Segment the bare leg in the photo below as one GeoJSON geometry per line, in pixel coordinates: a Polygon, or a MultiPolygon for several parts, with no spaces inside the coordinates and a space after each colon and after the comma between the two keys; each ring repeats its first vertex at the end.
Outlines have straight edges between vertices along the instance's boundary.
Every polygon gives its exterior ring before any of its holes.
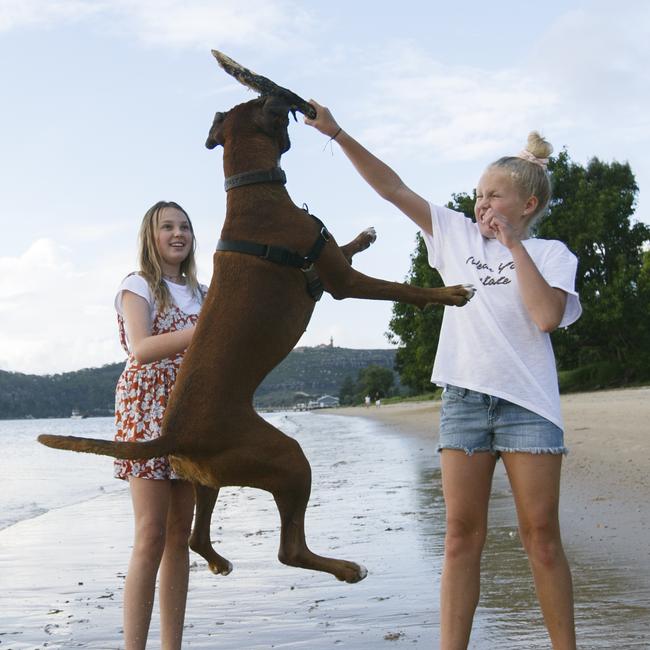
{"type": "Polygon", "coordinates": [[[131,492],[135,523],[135,535],[133,548],[125,582],[123,612],[125,650],[145,650],[154,598],[156,577],[165,546],[165,539],[168,509],[171,498],[171,481],[130,478],[129,483],[131,492]]]}
{"type": "Polygon", "coordinates": [[[474,613],[479,600],[480,586],[480,560],[486,536],[488,505],[496,457],[487,451],[468,455],[461,450],[444,449],[441,454],[442,481],[446,510],[445,552],[441,585],[441,650],[464,650],[468,647],[474,613]]]}
{"type": "Polygon", "coordinates": [[[196,513],[194,526],[190,540],[190,548],[204,558],[208,563],[210,569],[214,574],[227,575],[232,571],[232,564],[227,559],[216,553],[212,545],[210,537],[210,527],[212,515],[219,491],[199,484],[194,484],[196,499],[196,513]]]}
{"type": "Polygon", "coordinates": [[[530,562],[539,601],[554,650],[572,650],[576,648],[573,595],[571,574],[562,546],[558,516],[560,476],[562,456],[550,454],[504,453],[503,458],[513,491],[518,514],[520,534],[530,562]]]}
{"type": "Polygon", "coordinates": [[[177,650],[181,649],[189,576],[189,551],[188,544],[194,507],[194,492],[191,482],[173,480],[171,484],[171,496],[167,519],[165,548],[160,566],[160,596],[161,646],[162,650],[177,650]]]}

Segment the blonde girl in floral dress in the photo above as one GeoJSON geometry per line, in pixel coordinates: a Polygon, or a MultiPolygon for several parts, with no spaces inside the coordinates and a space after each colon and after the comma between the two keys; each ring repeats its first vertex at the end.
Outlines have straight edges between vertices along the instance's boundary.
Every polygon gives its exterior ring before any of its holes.
{"type": "MultiPolygon", "coordinates": [[[[139,272],[128,275],[121,283],[115,301],[122,344],[129,356],[116,388],[116,441],[145,441],[159,436],[163,415],[185,350],[191,341],[206,288],[196,282],[195,241],[191,222],[184,209],[174,202],[158,202],[147,211],[141,224],[139,247],[139,272]]],[[[125,584],[123,609],[125,650],[145,649],[150,624],[157,575],[160,574],[160,614],[161,648],[165,650],[180,650],[181,646],[189,573],[188,541],[194,509],[194,497],[192,485],[177,478],[166,457],[142,461],[115,460],[115,477],[129,481],[135,520],[135,536],[125,584]]]]}

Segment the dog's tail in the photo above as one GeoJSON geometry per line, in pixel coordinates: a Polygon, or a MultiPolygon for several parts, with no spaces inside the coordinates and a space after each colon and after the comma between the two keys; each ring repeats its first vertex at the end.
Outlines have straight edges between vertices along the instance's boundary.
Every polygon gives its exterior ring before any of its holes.
{"type": "Polygon", "coordinates": [[[173,443],[171,436],[162,436],[153,440],[142,442],[123,442],[68,436],[43,434],[37,437],[39,442],[51,448],[110,456],[116,458],[130,460],[148,459],[167,455],[172,451],[173,443]]]}

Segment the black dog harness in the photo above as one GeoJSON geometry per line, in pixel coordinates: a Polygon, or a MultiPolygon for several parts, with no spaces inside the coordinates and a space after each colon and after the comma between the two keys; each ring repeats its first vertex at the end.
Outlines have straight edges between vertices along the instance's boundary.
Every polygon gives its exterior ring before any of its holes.
{"type": "MultiPolygon", "coordinates": [[[[316,221],[320,228],[319,233],[314,243],[306,255],[278,246],[263,244],[241,240],[226,240],[220,239],[217,244],[216,250],[242,253],[258,257],[280,265],[300,269],[305,275],[308,293],[315,302],[321,298],[323,291],[323,286],[313,264],[318,260],[324,246],[330,239],[330,235],[324,224],[316,217],[310,214],[306,205],[302,205],[306,214],[316,221]]],[[[286,176],[281,168],[277,167],[270,170],[261,170],[243,173],[228,177],[225,181],[225,187],[226,191],[239,186],[257,183],[274,182],[286,183],[286,176]]]]}

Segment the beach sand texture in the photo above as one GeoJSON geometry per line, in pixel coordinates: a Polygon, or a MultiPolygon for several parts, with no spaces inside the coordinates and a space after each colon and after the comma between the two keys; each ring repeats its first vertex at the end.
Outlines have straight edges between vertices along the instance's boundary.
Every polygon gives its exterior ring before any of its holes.
{"type": "MultiPolygon", "coordinates": [[[[570,453],[564,458],[561,499],[561,513],[565,542],[592,545],[595,553],[618,558],[622,571],[642,576],[650,586],[650,388],[643,387],[562,395],[562,408],[565,425],[565,441],[570,453]]],[[[370,408],[357,407],[335,409],[338,414],[368,417],[410,434],[436,438],[440,401],[397,404],[370,408]]]]}
{"type": "MultiPolygon", "coordinates": [[[[224,489],[213,521],[213,538],[219,551],[234,562],[234,572],[228,577],[211,576],[202,559],[193,554],[184,647],[238,650],[269,648],[324,648],[375,649],[404,643],[426,649],[438,646],[438,586],[445,522],[434,437],[440,403],[422,402],[368,408],[340,409],[326,413],[276,415],[278,427],[299,440],[313,466],[313,486],[307,521],[308,540],[313,550],[365,563],[370,576],[358,585],[344,585],[327,575],[283,567],[276,558],[279,527],[272,497],[250,489],[224,489]]],[[[650,430],[650,389],[641,388],[563,396],[569,454],[564,467],[562,514],[564,540],[574,573],[580,648],[650,648],[650,491],[648,441],[650,430]]],[[[120,648],[121,597],[132,532],[128,490],[121,490],[48,512],[0,531],[0,650],[91,648],[106,650],[120,648]]],[[[509,489],[500,463],[494,486],[482,592],[471,649],[549,647],[520,543],[509,489]]],[[[151,638],[157,639],[158,623],[154,615],[151,638]]]]}

